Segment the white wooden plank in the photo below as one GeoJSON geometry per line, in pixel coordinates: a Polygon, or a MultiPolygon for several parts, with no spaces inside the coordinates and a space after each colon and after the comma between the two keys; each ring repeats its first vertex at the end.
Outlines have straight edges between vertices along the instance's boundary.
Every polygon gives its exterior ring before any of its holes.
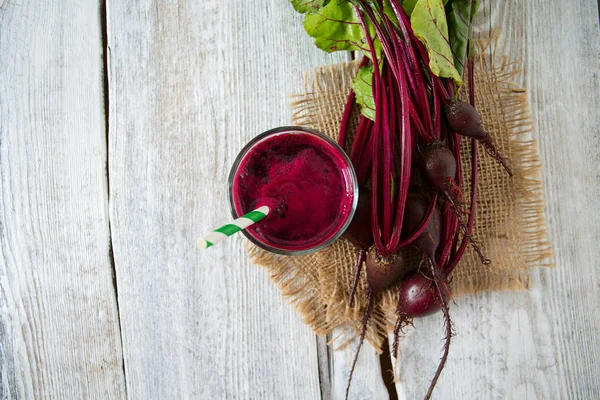
{"type": "MultiPolygon", "coordinates": [[[[349,398],[365,400],[372,399],[382,399],[390,397],[382,379],[382,374],[380,364],[379,357],[374,348],[367,342],[365,342],[358,357],[349,392],[349,398]]],[[[346,392],[349,375],[354,357],[357,349],[359,340],[357,338],[348,345],[333,352],[331,371],[332,378],[331,399],[344,399],[346,392]]],[[[336,329],[332,336],[336,337],[343,331],[336,329]]]]}
{"type": "MultiPolygon", "coordinates": [[[[497,54],[507,54],[524,62],[524,83],[528,90],[536,123],[543,165],[549,234],[555,246],[556,269],[533,269],[530,290],[526,292],[481,294],[457,299],[452,315],[456,330],[450,357],[434,394],[439,399],[483,398],[488,399],[557,399],[570,398],[591,399],[600,397],[600,377],[597,372],[600,355],[600,342],[596,339],[600,324],[600,259],[594,242],[600,235],[598,214],[600,186],[597,163],[600,146],[600,124],[598,79],[600,55],[597,5],[595,1],[555,2],[513,0],[506,2],[486,2],[483,12],[488,19],[488,26],[479,28],[482,32],[496,26],[503,27],[497,54]]],[[[442,320],[439,316],[418,322],[402,344],[398,368],[399,382],[397,386],[400,398],[412,399],[423,396],[440,355],[442,320]]]]}
{"type": "Polygon", "coordinates": [[[96,1],[72,2],[51,0],[43,2],[0,1],[0,175],[0,398],[123,398],[125,393],[118,319],[109,253],[106,164],[106,138],[102,86],[102,53],[99,5],[96,1]]]}
{"type": "Polygon", "coordinates": [[[332,400],[332,381],[333,359],[334,355],[331,347],[327,343],[330,338],[329,335],[325,336],[317,337],[317,354],[319,374],[319,379],[321,391],[321,400],[332,400]]]}
{"type": "Polygon", "coordinates": [[[108,24],[110,55],[110,101],[109,142],[111,190],[111,220],[123,334],[127,389],[132,398],[229,398],[312,399],[320,397],[316,337],[270,283],[265,272],[247,262],[239,236],[201,253],[195,246],[197,236],[229,219],[226,184],[229,168],[243,144],[263,130],[290,123],[287,95],[302,89],[302,73],[312,66],[338,61],[343,55],[329,56],[315,48],[302,29],[301,18],[286,1],[272,0],[263,3],[213,0],[200,2],[172,1],[156,3],[108,2],[108,24]]]}

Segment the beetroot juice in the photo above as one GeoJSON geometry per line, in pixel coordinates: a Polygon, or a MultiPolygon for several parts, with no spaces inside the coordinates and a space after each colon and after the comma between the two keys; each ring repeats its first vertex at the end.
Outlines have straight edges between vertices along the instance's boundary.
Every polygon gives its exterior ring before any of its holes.
{"type": "Polygon", "coordinates": [[[347,156],[334,142],[318,132],[298,127],[284,127],[267,132],[252,141],[240,154],[230,176],[232,210],[236,217],[266,204],[271,210],[266,218],[253,225],[244,232],[253,242],[268,250],[285,254],[303,254],[323,248],[341,235],[351,220],[357,202],[356,177],[347,156]]]}

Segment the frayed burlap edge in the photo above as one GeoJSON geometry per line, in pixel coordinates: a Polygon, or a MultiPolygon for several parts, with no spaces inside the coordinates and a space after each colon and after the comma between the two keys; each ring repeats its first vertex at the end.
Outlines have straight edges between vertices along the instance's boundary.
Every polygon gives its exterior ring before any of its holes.
{"type": "MultiPolygon", "coordinates": [[[[486,97],[486,103],[495,101],[494,108],[498,111],[495,116],[502,126],[502,133],[508,137],[508,149],[503,149],[504,153],[509,155],[514,174],[511,180],[512,190],[516,207],[512,228],[516,231],[520,246],[520,254],[510,254],[514,267],[511,271],[503,270],[503,274],[491,273],[476,277],[460,275],[450,283],[454,294],[459,295],[495,290],[500,291],[528,289],[529,285],[529,267],[553,267],[553,255],[552,246],[547,237],[545,213],[545,205],[538,144],[534,137],[534,123],[530,108],[526,90],[515,82],[522,72],[517,62],[510,62],[507,57],[497,58],[495,52],[495,42],[492,37],[491,41],[478,43],[481,55],[477,60],[477,70],[476,81],[480,80],[482,75],[489,79],[495,89],[496,99],[492,96],[486,97]]],[[[502,240],[495,238],[486,237],[484,247],[492,253],[493,249],[502,252],[502,240]]],[[[502,140],[491,126],[490,133],[498,143],[502,140]]],[[[494,256],[487,254],[494,262],[494,256]]],[[[472,262],[467,255],[466,262],[472,262]]],[[[501,259],[502,255],[496,254],[501,259]]]]}

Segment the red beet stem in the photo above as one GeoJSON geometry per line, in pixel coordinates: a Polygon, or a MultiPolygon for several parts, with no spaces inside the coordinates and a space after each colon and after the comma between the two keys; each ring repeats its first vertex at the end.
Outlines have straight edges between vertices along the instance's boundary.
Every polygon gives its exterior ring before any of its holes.
{"type": "Polygon", "coordinates": [[[415,105],[411,105],[409,109],[411,119],[415,125],[416,129],[417,127],[417,132],[422,139],[427,143],[428,143],[434,140],[433,139],[431,135],[425,129],[414,106],[415,105]]]}
{"type": "MultiPolygon", "coordinates": [[[[466,229],[468,235],[464,235],[461,243],[456,253],[447,266],[444,271],[445,276],[449,276],[460,260],[461,260],[466,248],[470,241],[470,235],[472,234],[476,210],[477,195],[478,175],[478,148],[476,139],[471,139],[471,186],[470,207],[469,216],[466,229]]],[[[475,93],[473,75],[473,61],[471,57],[468,62],[469,92],[470,102],[472,106],[475,106],[475,93]]]]}
{"type": "Polygon", "coordinates": [[[435,76],[434,75],[433,82],[434,80],[434,85],[437,91],[439,91],[442,98],[445,99],[450,98],[452,97],[449,92],[441,81],[439,77],[435,76]]]}
{"type": "Polygon", "coordinates": [[[434,193],[428,210],[427,211],[426,215],[418,229],[410,236],[400,241],[398,247],[401,248],[407,246],[411,244],[424,232],[432,218],[436,206],[437,200],[437,195],[438,194],[434,193]]]}
{"type": "MultiPolygon", "coordinates": [[[[345,147],[345,143],[346,139],[349,122],[353,107],[355,103],[355,92],[351,89],[346,102],[340,126],[338,138],[338,145],[343,148],[345,147]]],[[[363,67],[368,63],[368,57],[363,57],[359,65],[359,69],[363,67]]]]}
{"type": "Polygon", "coordinates": [[[382,95],[385,89],[382,85],[379,67],[375,50],[374,51],[373,41],[368,30],[362,14],[359,8],[355,5],[354,7],[357,14],[368,44],[372,59],[374,71],[373,93],[375,101],[375,121],[371,136],[373,140],[372,151],[373,156],[372,161],[372,187],[371,191],[372,201],[371,206],[372,218],[371,222],[374,242],[379,251],[383,254],[385,249],[382,241],[378,210],[378,194],[380,146],[381,112],[386,106],[382,101],[382,95]]]}
{"type": "MultiPolygon", "coordinates": [[[[415,73],[417,85],[419,104],[421,115],[424,115],[426,127],[427,126],[431,132],[433,128],[429,106],[429,102],[425,85],[422,83],[426,80],[421,70],[421,66],[418,60],[412,44],[413,42],[417,47],[421,45],[420,41],[415,37],[411,27],[410,22],[406,13],[398,1],[399,0],[391,0],[390,2],[398,20],[400,28],[403,34],[406,45],[409,60],[411,65],[407,70],[415,73]]],[[[423,61],[426,69],[429,70],[428,63],[428,58],[423,57],[423,61]]]]}
{"type": "Polygon", "coordinates": [[[374,144],[375,132],[376,125],[373,121],[369,120],[367,127],[366,134],[366,143],[363,148],[359,160],[356,171],[357,176],[359,185],[363,185],[370,177],[373,153],[372,148],[374,144]]]}
{"type": "MultiPolygon", "coordinates": [[[[390,110],[387,106],[388,102],[388,96],[385,89],[386,86],[391,90],[393,85],[388,84],[382,88],[383,99],[384,105],[382,114],[383,124],[383,172],[382,176],[383,180],[383,210],[382,233],[382,239],[383,243],[387,243],[390,239],[393,219],[392,214],[391,183],[393,179],[392,173],[394,164],[393,153],[393,132],[390,128],[390,116],[388,112],[390,110]]],[[[390,71],[388,62],[384,66],[384,74],[381,79],[388,82],[392,82],[390,71]]],[[[391,109],[393,114],[394,109],[391,109]]]]}
{"type": "Polygon", "coordinates": [[[433,93],[434,113],[434,121],[433,136],[435,140],[442,140],[442,131],[441,127],[442,115],[440,101],[438,93],[435,89],[431,92],[433,93]]]}
{"type": "Polygon", "coordinates": [[[341,121],[340,126],[338,138],[338,145],[343,148],[345,147],[346,136],[347,134],[348,126],[350,118],[355,101],[355,92],[351,89],[348,96],[341,121]]]}
{"type": "MultiPolygon", "coordinates": [[[[384,53],[389,63],[395,74],[397,74],[398,67],[394,61],[396,59],[396,55],[392,46],[390,42],[390,35],[386,33],[376,17],[373,12],[370,5],[363,0],[357,0],[357,3],[361,6],[362,10],[366,15],[369,20],[372,24],[375,29],[376,34],[381,44],[384,53]]],[[[362,21],[363,17],[360,14],[360,9],[355,6],[356,11],[359,15],[359,17],[362,21]]],[[[368,30],[364,27],[363,28],[366,33],[366,36],[369,36],[368,30]]]]}
{"type": "Polygon", "coordinates": [[[364,149],[365,142],[367,139],[367,128],[368,124],[371,120],[361,115],[359,121],[355,135],[350,151],[350,159],[354,167],[357,168],[360,160],[360,156],[364,149]]]}
{"type": "MultiPolygon", "coordinates": [[[[396,204],[396,208],[392,236],[386,248],[386,252],[393,253],[397,251],[400,240],[405,207],[410,183],[412,164],[412,138],[413,138],[407,101],[402,101],[401,114],[402,120],[400,132],[400,166],[401,170],[400,175],[400,182],[396,204]]],[[[402,99],[408,98],[408,90],[403,70],[399,74],[401,79],[399,83],[400,95],[402,99]]]]}

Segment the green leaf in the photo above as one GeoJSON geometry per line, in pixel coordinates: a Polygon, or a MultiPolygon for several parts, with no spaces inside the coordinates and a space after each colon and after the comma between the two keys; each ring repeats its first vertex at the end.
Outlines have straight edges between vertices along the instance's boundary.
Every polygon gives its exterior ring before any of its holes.
{"type": "Polygon", "coordinates": [[[417,4],[418,0],[405,0],[402,2],[402,6],[403,8],[409,16],[411,15],[414,9],[416,4],[417,4]]]}
{"type": "Polygon", "coordinates": [[[297,12],[302,13],[314,12],[318,11],[321,7],[325,6],[328,0],[289,0],[292,5],[297,12]]]}
{"type": "MultiPolygon", "coordinates": [[[[315,44],[321,49],[327,52],[342,51],[361,51],[366,56],[371,58],[371,56],[366,38],[358,16],[352,4],[346,0],[331,0],[327,5],[315,12],[307,14],[303,24],[306,31],[309,35],[315,39],[315,44]]],[[[377,58],[381,58],[382,47],[379,41],[375,38],[374,46],[377,58]]],[[[364,19],[371,37],[375,37],[375,28],[369,23],[364,19]]]]}
{"type": "Polygon", "coordinates": [[[454,64],[454,59],[451,48],[448,35],[448,28],[443,0],[418,0],[411,15],[411,25],[415,34],[425,45],[428,51],[430,60],[429,66],[432,72],[437,76],[453,79],[458,85],[462,85],[462,79],[454,64]]]}
{"type": "MultiPolygon", "coordinates": [[[[402,6],[406,13],[410,16],[412,13],[418,0],[405,0],[403,1],[402,2],[402,6]]],[[[444,4],[447,4],[449,0],[444,0],[444,4]]]]}
{"type": "Polygon", "coordinates": [[[452,0],[447,7],[447,18],[450,44],[454,55],[455,65],[458,72],[462,76],[466,57],[468,52],[467,47],[467,43],[472,32],[471,23],[477,12],[480,0],[452,0]]]}
{"type": "Polygon", "coordinates": [[[390,1],[388,0],[384,0],[383,3],[383,8],[384,12],[394,25],[397,26],[399,25],[398,19],[395,13],[392,5],[390,1]]]}
{"type": "Polygon", "coordinates": [[[352,84],[352,88],[355,93],[357,103],[361,106],[361,114],[374,121],[375,119],[375,103],[373,95],[372,84],[374,71],[373,64],[368,65],[360,68],[352,84]]]}

